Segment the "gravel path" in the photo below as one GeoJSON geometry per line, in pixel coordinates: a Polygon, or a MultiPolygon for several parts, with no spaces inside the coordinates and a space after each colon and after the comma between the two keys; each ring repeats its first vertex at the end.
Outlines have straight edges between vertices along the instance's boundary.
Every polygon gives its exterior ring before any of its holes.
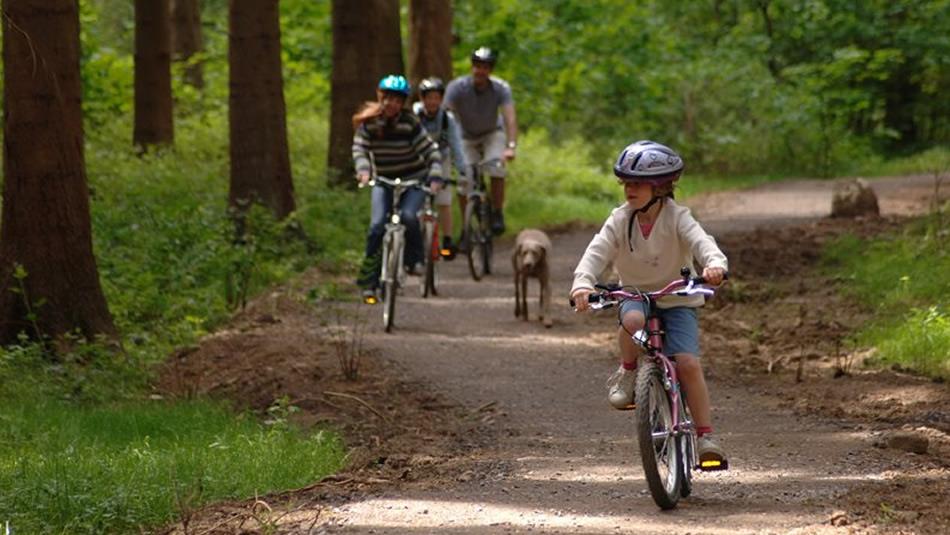
{"type": "MultiPolygon", "coordinates": [[[[409,374],[439,387],[440,392],[471,408],[492,404],[501,440],[473,455],[472,469],[451,480],[390,490],[333,508],[323,529],[333,533],[753,533],[846,533],[848,527],[834,527],[830,521],[835,498],[858,485],[883,478],[893,471],[910,472],[919,468],[915,458],[888,455],[873,446],[867,431],[829,420],[799,417],[778,408],[774,400],[716,379],[714,361],[709,361],[716,433],[731,455],[731,471],[698,476],[693,495],[672,512],[660,512],[648,494],[639,464],[631,413],[610,410],[603,381],[616,366],[614,334],[615,317],[611,314],[577,316],[565,305],[572,269],[593,233],[589,230],[553,235],[554,328],[545,330],[539,321],[524,322],[514,319],[509,244],[502,244],[496,254],[494,275],[478,283],[471,281],[463,258],[443,266],[439,298],[423,300],[412,291],[398,303],[395,332],[370,336],[368,343],[405,367],[409,374]]],[[[801,181],[763,187],[736,195],[715,194],[690,203],[713,234],[747,231],[762,225],[785,224],[826,215],[831,207],[829,183],[801,181]]],[[[897,188],[926,196],[932,185],[923,177],[874,182],[882,195],[897,188]]],[[[906,204],[882,202],[884,212],[902,212],[906,204]]],[[[531,285],[529,306],[536,319],[537,285],[531,285]]]]}

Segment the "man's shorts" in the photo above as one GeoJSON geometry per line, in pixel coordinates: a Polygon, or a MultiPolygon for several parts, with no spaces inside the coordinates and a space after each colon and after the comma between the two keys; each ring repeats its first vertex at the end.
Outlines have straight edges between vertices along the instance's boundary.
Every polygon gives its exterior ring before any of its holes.
{"type": "Polygon", "coordinates": [[[504,178],[506,174],[503,155],[506,147],[507,137],[503,129],[499,128],[491,132],[475,138],[463,138],[462,142],[465,155],[469,164],[483,163],[482,172],[484,176],[504,178]]]}
{"type": "MultiPolygon", "coordinates": [[[[661,319],[665,333],[663,340],[663,353],[669,356],[686,353],[699,357],[699,338],[698,317],[696,309],[691,307],[673,307],[671,308],[657,308],[658,314],[661,319]]],[[[620,317],[631,311],[639,311],[647,317],[647,306],[644,301],[632,300],[626,300],[620,306],[620,317]]]]}

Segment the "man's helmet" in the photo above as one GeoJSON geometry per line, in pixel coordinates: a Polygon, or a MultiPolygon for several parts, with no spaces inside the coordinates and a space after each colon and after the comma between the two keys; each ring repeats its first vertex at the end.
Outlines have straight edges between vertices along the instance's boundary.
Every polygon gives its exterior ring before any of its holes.
{"type": "Polygon", "coordinates": [[[422,96],[431,91],[436,91],[444,95],[445,91],[445,86],[442,80],[437,77],[429,77],[421,81],[419,85],[419,92],[422,96]]]}
{"type": "Polygon", "coordinates": [[[380,80],[378,87],[381,91],[397,93],[403,95],[404,97],[408,97],[410,93],[410,84],[404,76],[400,75],[387,75],[380,80]]]}
{"type": "Polygon", "coordinates": [[[471,59],[472,62],[480,62],[487,63],[493,66],[495,65],[498,56],[496,52],[489,48],[482,46],[472,52],[471,59]]]}
{"type": "Polygon", "coordinates": [[[658,184],[669,182],[678,179],[684,165],[682,158],[674,151],[665,145],[650,140],[642,140],[631,144],[624,148],[620,154],[614,166],[614,175],[625,180],[641,180],[658,184]]]}

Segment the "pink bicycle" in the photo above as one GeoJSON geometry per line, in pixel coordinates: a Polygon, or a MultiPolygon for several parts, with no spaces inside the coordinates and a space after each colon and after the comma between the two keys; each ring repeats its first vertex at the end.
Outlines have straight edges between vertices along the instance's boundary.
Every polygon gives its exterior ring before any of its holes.
{"type": "Polygon", "coordinates": [[[692,490],[692,470],[712,471],[728,469],[727,463],[718,461],[699,462],[696,446],[697,440],[696,431],[680,385],[675,364],[662,350],[664,333],[661,320],[654,312],[656,300],[667,295],[700,295],[711,297],[715,291],[700,277],[690,277],[690,270],[683,267],[681,279],[674,280],[661,290],[647,293],[631,288],[597,285],[598,291],[588,296],[591,309],[598,310],[613,307],[626,300],[648,301],[650,314],[646,319],[646,327],[632,335],[633,340],[645,350],[639,361],[635,386],[636,424],[640,454],[646,480],[653,499],[660,508],[667,510],[675,507],[680,497],[688,497],[692,490]]]}

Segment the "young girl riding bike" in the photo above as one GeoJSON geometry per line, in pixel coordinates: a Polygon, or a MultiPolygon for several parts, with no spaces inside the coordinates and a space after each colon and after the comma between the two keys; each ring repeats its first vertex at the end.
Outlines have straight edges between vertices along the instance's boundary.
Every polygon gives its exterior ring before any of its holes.
{"type": "MultiPolygon", "coordinates": [[[[673,200],[673,186],[685,167],[679,155],[667,146],[645,139],[629,145],[620,153],[613,172],[624,189],[626,203],[615,209],[588,246],[575,271],[571,295],[579,312],[588,309],[588,295],[593,292],[598,276],[612,261],[623,285],[635,287],[643,291],[656,291],[680,276],[680,269],[685,265],[694,270],[694,259],[703,267],[702,276],[712,285],[721,284],[728,266],[727,260],[712,237],[705,232],[688,210],[673,200]]],[[[699,335],[696,308],[703,305],[703,296],[684,297],[671,295],[657,301],[658,313],[664,324],[664,350],[673,357],[696,425],[700,460],[726,460],[724,452],[710,436],[712,431],[709,396],[699,359],[699,335]]],[[[644,302],[629,300],[621,304],[618,337],[622,364],[608,380],[608,400],[616,409],[632,409],[637,360],[641,351],[631,336],[644,327],[648,311],[644,302]]]]}
{"type": "MultiPolygon", "coordinates": [[[[440,152],[437,146],[429,137],[416,116],[404,107],[410,92],[409,82],[402,75],[389,75],[380,80],[377,90],[377,102],[369,102],[353,116],[354,134],[352,152],[358,180],[361,185],[367,185],[374,172],[387,178],[426,179],[434,192],[438,193],[443,182],[440,152]]],[[[367,235],[365,256],[357,282],[362,289],[364,299],[374,296],[379,282],[381,266],[380,252],[388,212],[392,202],[393,190],[378,184],[372,190],[371,224],[367,235]]],[[[410,189],[404,193],[399,205],[401,221],[407,226],[405,264],[411,273],[418,275],[424,254],[419,222],[417,215],[425,200],[425,192],[420,189],[410,189]]]]}

